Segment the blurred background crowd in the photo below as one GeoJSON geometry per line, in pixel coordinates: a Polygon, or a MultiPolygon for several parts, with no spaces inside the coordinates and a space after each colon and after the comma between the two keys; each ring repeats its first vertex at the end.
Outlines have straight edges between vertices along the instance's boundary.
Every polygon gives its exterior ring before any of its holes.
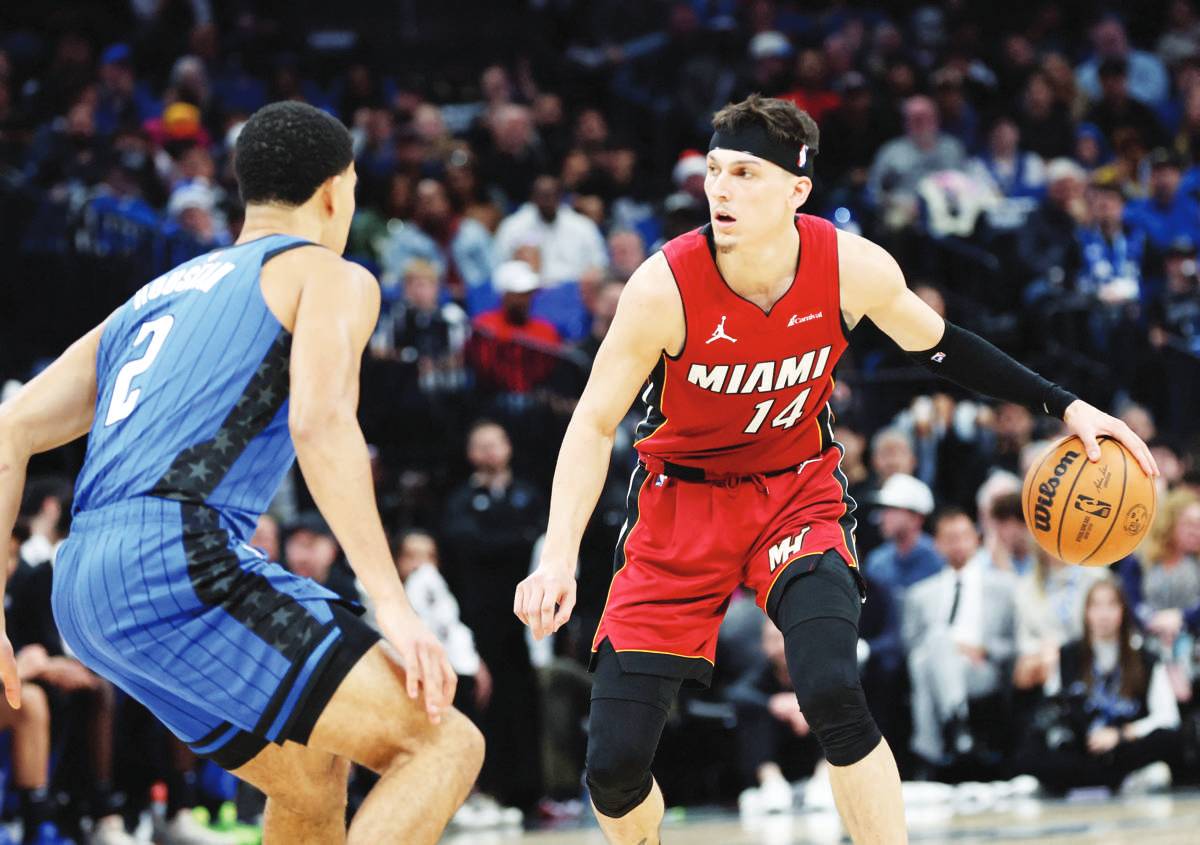
{"type": "MultiPolygon", "coordinates": [[[[328,110],[352,129],[360,183],[348,255],[377,273],[385,304],[364,364],[360,417],[371,446],[379,505],[411,595],[446,642],[462,679],[459,703],[482,726],[490,746],[479,788],[458,821],[475,826],[578,816],[588,700],[587,651],[605,599],[633,456],[634,407],[617,438],[610,476],[581,548],[579,603],[572,622],[551,641],[533,644],[511,612],[512,589],[536,561],[557,447],[628,276],[663,241],[707,222],[704,156],[712,111],[753,91],[791,99],[820,123],[814,194],[805,209],[887,246],[926,302],[1128,423],[1152,445],[1163,474],[1154,536],[1112,571],[1065,567],[1036,550],[1022,520],[1018,486],[1026,466],[1058,424],[930,380],[867,322],[855,330],[833,396],[846,473],[859,506],[858,548],[869,588],[859,660],[872,709],[909,779],[980,780],[1031,776],[1050,794],[1084,786],[1137,790],[1200,779],[1194,636],[1200,627],[1200,442],[1196,439],[1200,365],[1200,14],[1191,0],[1145,0],[1136,6],[1061,0],[1014,5],[953,0],[872,4],[770,0],[607,0],[264,2],[237,0],[61,1],[0,9],[0,381],[11,391],[149,279],[188,257],[233,242],[243,220],[230,155],[241,124],[261,104],[294,97],[328,110]]],[[[27,707],[0,715],[8,734],[7,814],[57,813],[60,831],[75,832],[81,815],[111,842],[149,806],[165,841],[208,842],[189,809],[233,794],[124,698],[63,653],[48,607],[54,546],[69,529],[71,480],[82,458],[82,442],[35,460],[9,565],[6,621],[27,681],[27,707]]],[[[712,690],[684,690],[655,768],[669,802],[791,806],[790,780],[821,777],[820,753],[788,687],[780,640],[746,596],[731,601],[712,690]]],[[[295,471],[261,525],[257,543],[297,572],[357,597],[353,575],[295,471]]],[[[240,817],[254,819],[254,796],[240,794],[240,817]]]]}

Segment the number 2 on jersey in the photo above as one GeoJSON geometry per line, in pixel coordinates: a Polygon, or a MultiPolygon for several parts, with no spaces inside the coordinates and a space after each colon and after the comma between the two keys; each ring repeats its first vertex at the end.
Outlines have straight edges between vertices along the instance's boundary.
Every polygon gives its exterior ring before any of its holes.
{"type": "MultiPolygon", "coordinates": [[[[803,413],[805,403],[809,395],[811,388],[806,388],[773,419],[771,425],[780,428],[789,429],[799,420],[803,413]]],[[[749,434],[754,434],[758,433],[777,400],[769,399],[756,404],[756,413],[744,431],[749,434]]]]}
{"type": "Polygon", "coordinates": [[[140,347],[150,337],[149,343],[143,355],[128,362],[119,370],[115,382],[113,392],[104,426],[110,426],[127,418],[135,409],[141,393],[140,388],[133,388],[132,383],[135,378],[148,370],[160,352],[168,334],[173,327],[174,317],[169,314],[155,320],[146,322],[141,325],[133,343],[134,348],[140,347]]]}

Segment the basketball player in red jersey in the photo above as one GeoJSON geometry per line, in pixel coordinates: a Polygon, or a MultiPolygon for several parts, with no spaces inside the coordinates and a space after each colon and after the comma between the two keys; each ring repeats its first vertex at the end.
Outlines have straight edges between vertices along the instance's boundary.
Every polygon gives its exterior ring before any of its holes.
{"type": "Polygon", "coordinates": [[[945,321],[909,290],[895,261],[879,246],[798,211],[808,198],[818,134],[814,121],[789,102],[755,96],[718,112],[707,160],[710,225],[672,240],[640,267],[629,281],[562,445],[553,487],[549,526],[539,567],[516,590],[514,610],[539,639],[567,622],[575,601],[575,571],[580,538],[602,487],[616,426],[649,376],[643,395],[647,407],[612,584],[593,647],[593,691],[586,773],[594,810],[609,842],[656,844],[665,804],[649,770],[671,702],[683,681],[708,682],[719,625],[734,589],[744,583],[785,637],[788,665],[802,710],[825,751],[838,810],[855,843],[901,843],[907,840],[899,779],[894,760],[866,707],[856,665],[857,626],[863,590],[854,547],[854,504],[839,466],[842,450],[831,434],[832,371],[856,322],[867,316],[921,364],[966,387],[1061,417],[1098,460],[1098,435],[1111,435],[1129,447],[1147,473],[1158,472],[1147,448],[1124,424],[1033,373],[979,337],[945,321]]]}

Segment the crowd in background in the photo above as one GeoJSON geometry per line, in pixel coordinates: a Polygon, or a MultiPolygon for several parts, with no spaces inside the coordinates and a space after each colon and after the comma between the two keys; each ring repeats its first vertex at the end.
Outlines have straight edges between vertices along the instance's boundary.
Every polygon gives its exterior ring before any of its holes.
{"type": "MultiPolygon", "coordinates": [[[[871,707],[908,777],[975,779],[1031,774],[1051,793],[1088,785],[1139,789],[1197,778],[1199,753],[1194,661],[1200,602],[1200,456],[1195,427],[1200,348],[1200,14],[1189,0],[1139,2],[1136,16],[1073,0],[1034,3],[1019,17],[1001,4],[895,2],[879,8],[766,0],[529,0],[517,14],[488,3],[345,3],[337,16],[303,2],[287,14],[237,0],[134,0],[114,10],[78,1],[0,13],[0,380],[23,381],[153,276],[185,258],[234,242],[242,217],[230,154],[245,117],[269,100],[300,98],[336,114],[353,132],[359,191],[347,255],[378,275],[384,306],[364,362],[360,418],[371,446],[378,500],[401,573],[463,676],[458,703],[481,724],[490,745],[478,796],[468,805],[476,823],[577,814],[588,700],[587,651],[605,599],[630,470],[636,406],[617,435],[611,472],[581,548],[579,601],[572,622],[550,642],[532,643],[511,612],[512,590],[536,560],[557,446],[628,277],[665,240],[707,222],[704,155],[712,111],[752,92],[788,98],[815,117],[821,130],[813,196],[804,210],[886,245],[927,303],[1122,419],[1151,445],[1162,468],[1160,514],[1148,543],[1109,571],[1063,566],[1035,548],[1022,520],[1019,488],[1024,468],[1058,423],[930,380],[867,322],[854,331],[833,398],[868,592],[859,660],[871,707]]],[[[686,691],[669,723],[656,771],[669,803],[728,801],[746,787],[759,807],[791,800],[781,783],[812,775],[820,753],[787,685],[781,643],[749,599],[732,601],[711,691],[686,691]]],[[[58,764],[53,778],[37,754],[7,777],[29,807],[47,784],[73,795],[72,810],[100,819],[146,805],[149,783],[168,783],[169,813],[199,802],[192,763],[164,738],[161,762],[133,759],[111,735],[133,705],[62,654],[46,610],[7,616],[12,640],[39,646],[23,664],[37,688],[88,692],[69,709],[51,691],[42,727],[58,764]]],[[[6,605],[24,608],[23,585],[43,589],[54,546],[68,529],[70,480],[83,454],[78,444],[35,460],[6,605]]],[[[357,599],[353,575],[295,471],[260,527],[260,546],[295,570],[357,599]]]]}

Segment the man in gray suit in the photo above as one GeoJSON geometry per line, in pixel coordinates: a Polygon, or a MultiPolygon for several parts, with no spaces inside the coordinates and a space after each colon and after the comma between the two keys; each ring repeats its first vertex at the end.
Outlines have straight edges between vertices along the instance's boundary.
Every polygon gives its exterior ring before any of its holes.
{"type": "Polygon", "coordinates": [[[970,750],[970,736],[965,731],[969,700],[993,694],[1010,681],[1015,650],[1015,581],[1011,573],[990,569],[971,561],[979,546],[979,535],[971,518],[960,509],[945,509],[934,522],[935,543],[946,564],[943,570],[911,586],[905,600],[903,630],[912,687],[913,751],[930,764],[945,764],[956,754],[970,750]],[[947,728],[958,731],[956,748],[946,749],[943,737],[947,728]]]}

